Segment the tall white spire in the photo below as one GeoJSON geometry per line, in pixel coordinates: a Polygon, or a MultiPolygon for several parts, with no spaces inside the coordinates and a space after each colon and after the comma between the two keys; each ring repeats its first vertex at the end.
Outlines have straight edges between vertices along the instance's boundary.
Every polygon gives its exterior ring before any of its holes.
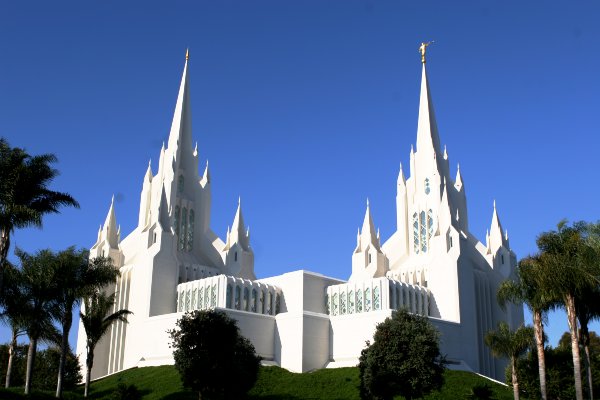
{"type": "Polygon", "coordinates": [[[417,152],[434,152],[440,159],[444,157],[441,152],[439,136],[428,82],[425,63],[422,63],[422,76],[420,98],[419,113],[417,135],[417,152]]]}
{"type": "MultiPolygon", "coordinates": [[[[178,95],[168,140],[167,151],[171,155],[166,159],[170,161],[171,157],[177,161],[180,166],[184,163],[184,168],[188,166],[186,159],[192,157],[194,149],[192,148],[191,125],[190,94],[188,80],[188,70],[189,50],[186,54],[186,59],[182,76],[178,95]]],[[[192,163],[188,167],[193,167],[192,163]]]]}
{"type": "Polygon", "coordinates": [[[500,222],[496,208],[496,203],[494,199],[493,206],[493,212],[492,219],[489,236],[489,247],[493,253],[500,247],[503,246],[508,248],[508,243],[500,222]]]}

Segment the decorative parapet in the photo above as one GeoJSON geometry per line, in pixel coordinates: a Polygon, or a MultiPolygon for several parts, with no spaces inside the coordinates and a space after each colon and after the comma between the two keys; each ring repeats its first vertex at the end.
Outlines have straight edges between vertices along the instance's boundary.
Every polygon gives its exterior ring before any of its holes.
{"type": "Polygon", "coordinates": [[[400,281],[383,277],[367,280],[328,286],[326,300],[328,314],[334,316],[385,310],[394,310],[405,308],[411,313],[425,316],[429,316],[429,299],[430,291],[425,287],[405,283],[400,281]]]}
{"type": "Polygon", "coordinates": [[[217,308],[224,308],[269,315],[275,315],[280,312],[281,296],[281,289],[275,286],[249,280],[223,275],[201,279],[179,284],[177,288],[177,312],[185,312],[197,310],[205,310],[217,308]]]}

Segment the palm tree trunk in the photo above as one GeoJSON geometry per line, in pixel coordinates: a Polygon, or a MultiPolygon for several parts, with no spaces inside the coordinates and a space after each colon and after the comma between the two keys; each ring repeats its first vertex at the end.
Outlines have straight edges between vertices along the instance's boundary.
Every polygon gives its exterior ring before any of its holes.
{"type": "Polygon", "coordinates": [[[10,231],[5,226],[0,229],[0,292],[2,292],[3,286],[3,280],[5,268],[4,267],[4,263],[7,258],[10,245],[10,235],[9,237],[10,231]]]}
{"type": "Polygon", "coordinates": [[[64,376],[65,372],[66,358],[69,347],[68,336],[70,329],[72,321],[72,314],[70,310],[66,314],[63,323],[62,330],[62,334],[61,351],[59,365],[57,386],[55,398],[62,398],[64,376]]]}
{"type": "Polygon", "coordinates": [[[18,334],[17,329],[13,328],[12,331],[12,336],[11,341],[9,347],[9,355],[7,369],[6,373],[5,388],[10,388],[12,370],[14,357],[16,349],[17,343],[17,338],[18,334]]]}
{"type": "Polygon", "coordinates": [[[587,397],[591,400],[594,398],[593,393],[593,380],[591,366],[591,362],[589,345],[590,341],[588,326],[586,321],[580,321],[580,340],[584,350],[584,363],[586,367],[588,388],[589,392],[587,397]]]}
{"type": "Polygon", "coordinates": [[[583,400],[581,373],[581,361],[580,357],[577,322],[574,296],[568,294],[565,298],[565,303],[567,311],[568,322],[571,336],[572,354],[574,370],[575,389],[576,399],[579,400],[583,400]]]}
{"type": "Polygon", "coordinates": [[[27,360],[26,373],[26,377],[24,393],[27,395],[31,392],[32,381],[33,369],[35,359],[37,344],[37,338],[30,338],[30,342],[28,350],[27,360]]]}
{"type": "Polygon", "coordinates": [[[88,395],[91,378],[91,370],[92,372],[94,353],[93,355],[94,349],[88,347],[88,352],[86,362],[86,377],[84,389],[84,397],[87,397],[88,395]]]}
{"type": "Polygon", "coordinates": [[[513,390],[514,400],[519,400],[519,385],[517,375],[517,361],[516,357],[511,357],[512,379],[513,390]]]}
{"type": "Polygon", "coordinates": [[[540,387],[541,400],[547,400],[547,387],[546,382],[545,359],[543,329],[542,315],[540,310],[534,310],[533,315],[534,329],[536,342],[536,346],[538,359],[538,364],[540,387]]]}

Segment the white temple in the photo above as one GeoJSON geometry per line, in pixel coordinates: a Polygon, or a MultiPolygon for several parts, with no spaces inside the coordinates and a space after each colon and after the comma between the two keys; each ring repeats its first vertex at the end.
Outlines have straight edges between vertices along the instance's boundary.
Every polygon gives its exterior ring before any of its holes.
{"type": "MultiPolygon", "coordinates": [[[[351,275],[348,282],[301,270],[263,279],[255,279],[253,253],[239,203],[232,226],[222,240],[210,228],[211,198],[211,180],[208,166],[199,174],[199,154],[192,144],[187,55],[167,146],[162,148],[156,174],[149,165],[142,184],[138,227],[121,241],[113,203],[91,250],[91,256],[109,256],[122,273],[116,284],[117,307],[133,311],[128,324],[117,323],[96,348],[92,379],[133,367],[169,364],[173,361],[168,332],[184,312],[201,309],[220,309],[238,321],[241,332],[253,343],[264,364],[277,365],[297,373],[322,368],[356,365],[366,340],[371,340],[376,326],[400,307],[428,317],[440,332],[442,349],[452,368],[468,370],[503,380],[505,362],[493,358],[482,337],[500,321],[507,321],[513,329],[523,323],[523,307],[510,305],[503,311],[495,301],[498,284],[515,272],[516,257],[510,248],[507,234],[503,230],[494,204],[491,225],[484,244],[469,232],[465,187],[459,169],[455,177],[450,176],[448,153],[441,149],[429,87],[423,48],[421,88],[416,147],[410,154],[410,175],[407,179],[401,166],[397,182],[397,231],[382,244],[368,206],[352,257],[351,275]]],[[[77,353],[85,366],[85,333],[80,323],[77,353]]]]}

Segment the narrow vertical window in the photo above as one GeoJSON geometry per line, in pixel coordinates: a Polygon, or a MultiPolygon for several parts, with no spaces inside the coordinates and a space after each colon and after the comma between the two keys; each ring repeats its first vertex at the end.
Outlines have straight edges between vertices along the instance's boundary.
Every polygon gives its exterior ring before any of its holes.
{"type": "Polygon", "coordinates": [[[280,311],[280,309],[281,297],[279,293],[276,293],[275,308],[275,315],[277,315],[280,311]]]}
{"type": "Polygon", "coordinates": [[[183,175],[179,175],[178,180],[178,185],[177,189],[178,193],[182,193],[184,190],[184,179],[183,175]]]}
{"type": "Polygon", "coordinates": [[[427,221],[428,239],[430,239],[433,235],[433,213],[431,209],[429,209],[427,215],[427,221]]]}
{"type": "Polygon", "coordinates": [[[414,252],[418,254],[419,252],[420,247],[419,240],[419,227],[418,214],[415,212],[413,215],[413,236],[414,248],[414,252]]]}
{"type": "Polygon", "coordinates": [[[420,231],[421,251],[423,252],[427,252],[427,240],[426,223],[426,219],[425,212],[421,210],[419,219],[420,231]]]}
{"type": "Polygon", "coordinates": [[[231,308],[232,302],[231,295],[232,297],[232,288],[231,284],[229,284],[227,285],[226,298],[226,308],[231,308]]]}
{"type": "Polygon", "coordinates": [[[212,287],[211,296],[211,305],[213,308],[217,306],[216,298],[217,294],[217,287],[215,283],[212,287]]]}
{"type": "Polygon", "coordinates": [[[204,309],[204,288],[200,288],[199,292],[199,296],[198,305],[199,309],[204,309]]]}
{"type": "Polygon", "coordinates": [[[333,294],[332,305],[332,315],[338,315],[338,294],[336,293],[333,294]]]}
{"type": "Polygon", "coordinates": [[[371,254],[368,254],[368,262],[370,265],[371,261],[371,254]]]}
{"type": "Polygon", "coordinates": [[[257,293],[256,289],[252,289],[251,306],[251,310],[252,312],[256,312],[257,310],[257,293]]]}
{"type": "Polygon", "coordinates": [[[234,254],[234,260],[236,263],[238,259],[238,255],[237,250],[234,254]]]}
{"type": "Polygon", "coordinates": [[[362,290],[358,289],[356,292],[356,312],[359,313],[363,311],[363,294],[362,290]]]}
{"type": "Polygon", "coordinates": [[[365,311],[367,311],[367,312],[371,310],[371,292],[370,288],[367,288],[365,291],[364,301],[365,307],[365,311]]]}
{"type": "Polygon", "coordinates": [[[187,230],[187,251],[191,251],[193,247],[194,226],[194,222],[195,214],[192,208],[189,211],[189,216],[187,230]]]}
{"type": "Polygon", "coordinates": [[[174,220],[173,226],[176,234],[179,235],[180,229],[180,207],[178,206],[175,207],[174,220]]]}
{"type": "Polygon", "coordinates": [[[374,288],[373,295],[374,293],[373,308],[375,310],[379,310],[380,308],[380,291],[378,286],[374,288]]]}
{"type": "Polygon", "coordinates": [[[179,241],[179,247],[178,245],[179,250],[184,250],[187,233],[187,209],[183,206],[181,213],[181,219],[179,241]]]}
{"type": "Polygon", "coordinates": [[[354,292],[351,290],[350,289],[348,296],[348,313],[353,315],[354,311],[355,302],[354,297],[354,292]]]}
{"type": "Polygon", "coordinates": [[[344,292],[342,292],[340,296],[340,315],[342,315],[346,314],[346,293],[344,292]]]}
{"type": "Polygon", "coordinates": [[[244,289],[243,305],[242,308],[244,311],[248,311],[249,309],[249,290],[246,286],[244,289]]]}
{"type": "Polygon", "coordinates": [[[234,305],[235,303],[235,309],[239,310],[240,308],[240,304],[241,290],[239,286],[236,286],[235,291],[235,300],[234,305]]]}

